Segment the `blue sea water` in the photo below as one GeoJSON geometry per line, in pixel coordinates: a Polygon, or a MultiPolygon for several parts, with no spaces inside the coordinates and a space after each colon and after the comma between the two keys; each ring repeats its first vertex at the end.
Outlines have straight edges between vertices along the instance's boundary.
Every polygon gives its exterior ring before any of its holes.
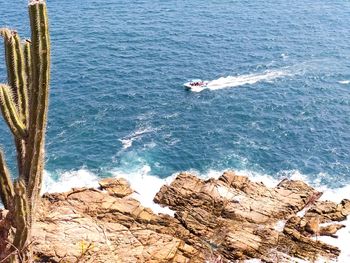
{"type": "MultiPolygon", "coordinates": [[[[163,178],[183,170],[194,170],[202,173],[231,169],[269,175],[277,179],[298,172],[313,182],[333,188],[350,184],[350,2],[341,0],[291,1],[255,0],[161,1],[92,0],[58,1],[48,0],[52,46],[52,71],[51,94],[47,140],[46,169],[52,177],[57,178],[65,172],[86,169],[99,177],[110,176],[115,170],[129,173],[141,171],[163,178]],[[223,83],[219,88],[195,92],[184,89],[183,84],[194,77],[223,83]]],[[[16,28],[22,36],[29,36],[29,25],[25,0],[7,1],[1,0],[0,25],[16,28]]],[[[0,126],[0,142],[14,171],[14,156],[12,138],[2,120],[0,126]]],[[[5,65],[0,63],[0,82],[6,82],[5,65]]]]}

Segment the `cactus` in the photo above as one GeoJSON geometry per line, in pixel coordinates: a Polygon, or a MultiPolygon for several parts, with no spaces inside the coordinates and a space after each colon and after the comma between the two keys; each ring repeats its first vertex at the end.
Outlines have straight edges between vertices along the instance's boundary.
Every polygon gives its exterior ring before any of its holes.
{"type": "MultiPolygon", "coordinates": [[[[16,208],[16,212],[14,215],[14,225],[16,228],[16,232],[14,238],[13,244],[15,248],[20,248],[21,250],[26,249],[26,247],[28,240],[29,231],[28,227],[30,222],[28,219],[28,204],[26,192],[26,188],[23,180],[17,180],[14,185],[15,194],[14,197],[14,207],[16,208]]],[[[22,261],[25,259],[27,262],[28,258],[28,253],[24,253],[22,256],[22,261]],[[23,258],[24,255],[26,258],[23,258]]]]}
{"type": "Polygon", "coordinates": [[[13,262],[19,259],[25,259],[30,261],[30,251],[28,247],[31,237],[31,228],[34,221],[35,210],[41,188],[43,169],[45,134],[47,119],[50,73],[50,43],[46,3],[42,0],[29,0],[29,11],[31,34],[31,39],[22,43],[18,33],[9,29],[0,29],[0,34],[4,40],[8,84],[0,84],[0,107],[4,120],[8,125],[14,137],[17,154],[18,178],[13,185],[2,151],[0,151],[0,193],[1,201],[13,216],[13,226],[16,230],[13,237],[13,247],[17,248],[20,254],[16,257],[12,256],[11,261],[13,262]]]}

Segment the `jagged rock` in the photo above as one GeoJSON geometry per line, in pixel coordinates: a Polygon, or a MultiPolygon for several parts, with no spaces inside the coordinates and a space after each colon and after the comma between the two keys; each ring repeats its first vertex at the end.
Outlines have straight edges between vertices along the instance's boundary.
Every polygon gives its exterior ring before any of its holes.
{"type": "Polygon", "coordinates": [[[336,232],[340,229],[345,227],[345,225],[341,224],[332,224],[324,227],[320,227],[319,234],[319,235],[324,236],[330,236],[336,238],[337,238],[336,232]]]}
{"type": "MultiPolygon", "coordinates": [[[[338,225],[327,229],[319,227],[320,218],[311,216],[304,220],[295,214],[308,206],[311,212],[314,204],[322,194],[301,181],[284,180],[273,188],[268,188],[261,183],[254,183],[244,176],[239,176],[232,172],[226,172],[218,180],[212,179],[204,181],[190,174],[182,173],[168,186],[163,186],[155,197],[154,201],[162,205],[167,206],[176,211],[175,216],[183,225],[202,240],[207,240],[211,246],[217,250],[226,260],[257,258],[267,262],[281,261],[289,257],[297,257],[309,260],[313,260],[319,256],[334,259],[340,254],[339,248],[311,239],[312,234],[328,234],[339,229],[338,225]],[[280,220],[287,221],[282,232],[276,230],[275,226],[280,220]]],[[[328,218],[344,218],[349,214],[347,202],[343,202],[336,208],[336,214],[341,216],[331,216],[328,212],[328,218]]]]}
{"type": "Polygon", "coordinates": [[[305,230],[309,232],[309,233],[314,235],[318,235],[320,231],[320,220],[318,216],[317,216],[309,219],[305,226],[305,230]]]}
{"type": "Polygon", "coordinates": [[[108,191],[110,195],[118,197],[124,197],[129,195],[133,193],[133,190],[131,189],[129,184],[128,181],[123,178],[116,179],[112,178],[105,178],[99,182],[100,188],[108,191]]]}
{"type": "Polygon", "coordinates": [[[320,222],[322,223],[334,221],[342,221],[346,219],[347,215],[349,215],[350,213],[350,200],[344,199],[338,204],[335,203],[330,201],[317,201],[312,208],[309,209],[305,215],[306,218],[318,216],[320,218],[320,222]]]}
{"type": "MultiPolygon", "coordinates": [[[[334,260],[340,253],[338,248],[313,239],[312,236],[325,235],[335,237],[337,230],[344,226],[337,224],[320,225],[323,223],[343,220],[350,212],[349,200],[344,200],[339,204],[317,201],[322,194],[301,181],[284,180],[273,188],[268,188],[264,184],[252,182],[245,176],[239,176],[232,172],[226,172],[218,179],[203,180],[188,173],[179,174],[171,184],[162,186],[154,201],[175,211],[175,217],[163,214],[157,215],[130,196],[132,191],[125,179],[105,179],[100,183],[101,189],[74,189],[66,193],[44,195],[38,211],[38,219],[34,227],[33,234],[36,240],[33,244],[38,262],[195,262],[230,262],[254,258],[258,258],[265,262],[288,262],[294,257],[310,260],[314,260],[319,256],[334,260]],[[303,218],[296,214],[303,209],[307,210],[303,218]]],[[[0,225],[4,222],[0,214],[0,225]]]]}
{"type": "Polygon", "coordinates": [[[161,216],[155,215],[150,209],[142,207],[138,201],[129,197],[118,198],[113,192],[82,188],[84,189],[75,189],[67,193],[47,194],[43,198],[39,216],[33,231],[36,242],[34,244],[36,255],[42,262],[140,262],[189,262],[189,259],[196,259],[192,262],[203,262],[205,256],[190,244],[177,237],[174,232],[175,231],[185,236],[189,235],[188,231],[179,224],[175,219],[165,215],[161,216]]]}

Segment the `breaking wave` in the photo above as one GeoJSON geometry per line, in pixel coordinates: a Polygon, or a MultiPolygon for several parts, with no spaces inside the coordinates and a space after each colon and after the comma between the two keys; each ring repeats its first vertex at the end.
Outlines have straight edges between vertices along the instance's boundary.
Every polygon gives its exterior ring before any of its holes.
{"type": "Polygon", "coordinates": [[[68,191],[73,188],[80,187],[87,187],[98,188],[98,181],[102,179],[100,178],[92,172],[84,168],[74,171],[56,172],[54,176],[54,174],[44,170],[44,177],[43,181],[42,194],[47,192],[51,193],[56,192],[63,192],[68,191]]]}

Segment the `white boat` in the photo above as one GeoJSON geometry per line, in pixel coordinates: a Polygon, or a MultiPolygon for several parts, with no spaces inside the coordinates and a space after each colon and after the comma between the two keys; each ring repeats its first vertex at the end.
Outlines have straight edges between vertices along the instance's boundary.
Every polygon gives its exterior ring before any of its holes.
{"type": "Polygon", "coordinates": [[[196,80],[193,80],[189,82],[184,83],[184,86],[189,89],[198,88],[206,88],[208,84],[208,81],[203,81],[199,79],[194,79],[196,80]]]}

